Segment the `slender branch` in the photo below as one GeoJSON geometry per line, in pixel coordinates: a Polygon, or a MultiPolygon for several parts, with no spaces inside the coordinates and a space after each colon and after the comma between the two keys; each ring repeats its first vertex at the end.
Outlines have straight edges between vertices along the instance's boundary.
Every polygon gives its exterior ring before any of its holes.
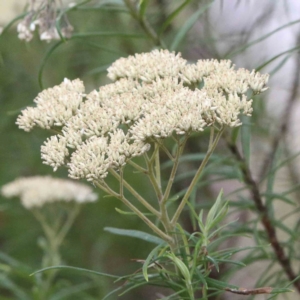
{"type": "Polygon", "coordinates": [[[209,144],[209,148],[210,148],[213,142],[214,138],[214,128],[213,125],[210,129],[210,135],[209,144]]]}
{"type": "Polygon", "coordinates": [[[159,145],[155,143],[155,147],[158,148],[157,152],[156,150],[155,161],[155,168],[156,180],[159,190],[161,190],[161,177],[160,162],[159,151],[159,145]]]}
{"type": "MultiPolygon", "coordinates": [[[[123,179],[122,182],[126,189],[145,207],[157,217],[160,218],[160,212],[156,210],[153,206],[149,204],[149,202],[142,197],[128,182],[123,179]]],[[[110,172],[119,182],[121,178],[120,176],[115,170],[111,169],[110,168],[110,172]]]]}
{"type": "Polygon", "coordinates": [[[44,216],[39,210],[40,209],[32,209],[32,212],[34,216],[39,222],[41,225],[46,236],[47,240],[53,240],[54,237],[55,239],[55,231],[54,233],[52,229],[47,223],[47,221],[44,216]]]}
{"type": "Polygon", "coordinates": [[[58,246],[61,245],[62,242],[69,231],[76,217],[80,211],[81,206],[80,205],[79,203],[75,203],[75,206],[73,210],[69,213],[68,212],[67,220],[64,224],[62,228],[59,232],[56,237],[56,242],[58,246]]]}
{"type": "Polygon", "coordinates": [[[241,288],[237,289],[225,288],[225,292],[226,291],[236,294],[243,295],[249,295],[266,294],[270,294],[272,292],[273,288],[271,287],[260,287],[262,288],[251,289],[241,288]]]}
{"type": "Polygon", "coordinates": [[[163,196],[162,191],[160,186],[159,186],[154,173],[153,168],[152,160],[148,157],[147,153],[145,153],[144,156],[147,166],[147,168],[148,176],[156,194],[158,201],[159,202],[160,202],[163,196]]]}
{"type": "Polygon", "coordinates": [[[179,162],[179,160],[181,156],[183,151],[188,137],[186,136],[183,142],[182,141],[181,145],[179,141],[178,144],[177,150],[172,169],[168,182],[164,195],[162,200],[162,204],[165,204],[167,201],[169,197],[171,189],[173,185],[176,173],[178,168],[179,162]]]}
{"type": "Polygon", "coordinates": [[[160,148],[164,151],[171,161],[174,161],[174,158],[170,152],[167,148],[159,139],[156,139],[154,140],[155,144],[158,144],[160,148]]]}
{"type": "Polygon", "coordinates": [[[128,163],[129,164],[133,166],[134,168],[140,172],[147,174],[148,172],[146,169],[137,164],[131,160],[129,160],[128,163]]]}
{"type": "MultiPolygon", "coordinates": [[[[288,100],[284,111],[281,119],[282,119],[281,125],[277,133],[274,137],[270,147],[270,152],[266,154],[265,158],[260,166],[262,166],[260,170],[259,175],[260,180],[262,180],[267,171],[269,166],[271,166],[275,158],[275,154],[277,150],[281,139],[285,137],[288,132],[289,126],[290,116],[293,111],[293,105],[297,99],[300,77],[300,67],[299,69],[300,61],[300,51],[297,56],[297,60],[295,64],[295,73],[293,82],[292,91],[288,100]]],[[[297,45],[300,44],[300,33],[297,40],[297,45]]]]}
{"type": "Polygon", "coordinates": [[[208,150],[195,175],[186,192],[173,217],[171,221],[173,228],[176,224],[178,219],[188,200],[200,177],[201,174],[209,159],[211,155],[215,149],[222,134],[225,128],[221,128],[221,129],[216,136],[215,140],[214,141],[211,146],[208,150]]]}
{"type": "Polygon", "coordinates": [[[120,171],[120,182],[119,180],[120,184],[120,190],[119,194],[120,192],[120,197],[124,197],[124,188],[123,184],[124,180],[123,175],[123,168],[121,168],[120,171]]]}
{"type": "Polygon", "coordinates": [[[96,181],[93,183],[98,186],[101,189],[120,200],[129,208],[141,219],[160,237],[166,242],[171,245],[174,244],[173,238],[172,238],[161,230],[150,220],[137,208],[132,204],[131,204],[129,200],[124,197],[125,196],[122,197],[117,193],[110,188],[105,182],[101,183],[101,184],[96,181]]]}
{"type": "Polygon", "coordinates": [[[244,181],[248,186],[251,194],[252,199],[256,207],[258,213],[261,217],[261,221],[266,231],[269,240],[271,244],[276,256],[279,263],[282,267],[289,280],[293,281],[293,284],[300,294],[300,280],[295,280],[297,277],[292,268],[290,259],[286,255],[283,248],[278,239],[275,228],[269,215],[267,206],[263,202],[259,189],[258,184],[254,180],[251,173],[250,169],[247,165],[245,160],[240,153],[236,145],[231,143],[227,139],[227,144],[229,149],[234,156],[240,164],[243,177],[244,181]]]}

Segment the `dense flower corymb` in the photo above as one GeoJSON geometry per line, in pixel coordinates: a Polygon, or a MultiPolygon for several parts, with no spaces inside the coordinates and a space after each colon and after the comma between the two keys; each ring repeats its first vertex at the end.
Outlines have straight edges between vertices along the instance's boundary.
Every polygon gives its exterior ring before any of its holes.
{"type": "Polygon", "coordinates": [[[121,168],[132,158],[143,154],[150,149],[151,144],[174,135],[189,135],[193,132],[202,131],[208,127],[214,126],[217,130],[225,126],[234,127],[241,125],[240,115],[252,115],[252,100],[247,97],[249,91],[255,94],[265,91],[268,77],[257,72],[241,69],[235,70],[230,60],[200,60],[194,64],[190,64],[178,54],[164,50],[155,50],[149,53],[138,54],[117,60],[108,70],[108,77],[116,82],[101,87],[86,95],[81,80],[65,80],[61,85],[45,90],[38,95],[35,101],[37,105],[24,110],[16,121],[20,128],[29,131],[35,126],[47,129],[53,128],[60,133],[49,138],[42,147],[42,159],[55,170],[60,166],[67,165],[69,170],[69,176],[75,179],[84,178],[90,181],[103,180],[111,170],[121,168]]]}
{"type": "Polygon", "coordinates": [[[3,186],[1,190],[2,195],[8,198],[15,197],[20,197],[22,205],[28,209],[35,207],[40,207],[47,203],[62,201],[68,202],[73,201],[80,203],[96,201],[97,195],[93,193],[91,188],[87,185],[64,179],[53,178],[49,176],[35,176],[33,177],[26,177],[20,178],[3,186]]]}

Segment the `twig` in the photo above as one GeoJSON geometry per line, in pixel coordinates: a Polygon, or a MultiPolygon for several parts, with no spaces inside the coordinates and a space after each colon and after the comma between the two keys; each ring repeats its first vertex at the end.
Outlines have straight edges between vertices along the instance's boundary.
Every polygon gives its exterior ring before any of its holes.
{"type": "Polygon", "coordinates": [[[270,294],[272,292],[273,288],[271,287],[260,287],[262,288],[251,289],[241,288],[237,289],[225,288],[225,292],[226,291],[236,294],[243,295],[249,295],[266,294],[270,294]]]}
{"type": "Polygon", "coordinates": [[[254,180],[245,160],[241,155],[236,145],[231,143],[227,139],[227,144],[229,149],[234,156],[240,164],[244,182],[248,185],[253,202],[254,201],[257,211],[261,217],[261,221],[266,231],[269,240],[279,263],[281,265],[289,280],[293,281],[293,284],[300,294],[300,279],[296,280],[297,277],[292,268],[290,259],[285,255],[284,250],[277,237],[276,231],[269,216],[267,206],[265,206],[262,200],[259,189],[257,184],[254,180]]]}

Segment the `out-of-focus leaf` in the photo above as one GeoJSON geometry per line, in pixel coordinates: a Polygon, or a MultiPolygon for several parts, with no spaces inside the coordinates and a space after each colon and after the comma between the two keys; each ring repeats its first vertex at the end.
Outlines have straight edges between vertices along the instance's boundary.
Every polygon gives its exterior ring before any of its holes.
{"type": "Polygon", "coordinates": [[[2,273],[0,273],[0,287],[2,287],[8,290],[16,296],[17,297],[13,299],[27,300],[31,300],[29,296],[22,289],[4,274],[2,273]]]}
{"type": "Polygon", "coordinates": [[[291,26],[299,23],[300,21],[300,20],[297,20],[290,22],[282,26],[281,26],[265,35],[243,46],[230,53],[225,56],[225,58],[230,58],[242,52],[248,48],[266,39],[277,32],[278,32],[281,30],[291,26]]]}
{"type": "Polygon", "coordinates": [[[296,51],[300,50],[300,46],[295,46],[297,47],[294,47],[288,50],[282,52],[277,55],[273,56],[273,57],[262,64],[255,69],[256,72],[257,70],[257,72],[261,70],[272,62],[279,58],[280,57],[286,54],[292,53],[294,52],[298,52],[296,51]]]}
{"type": "Polygon", "coordinates": [[[80,272],[82,273],[86,273],[91,274],[98,275],[110,278],[117,279],[120,277],[118,276],[117,276],[101,272],[91,270],[82,268],[75,267],[69,266],[51,266],[53,267],[49,267],[38,270],[31,274],[29,275],[32,276],[36,274],[44,272],[48,270],[57,269],[63,269],[80,272]]]}
{"type": "Polygon", "coordinates": [[[139,14],[141,18],[143,18],[146,12],[147,7],[149,3],[149,0],[140,0],[139,6],[140,6],[139,10],[139,14]]]}
{"type": "Polygon", "coordinates": [[[165,242],[161,239],[148,233],[142,231],[134,230],[129,230],[116,228],[110,227],[105,227],[104,230],[114,234],[125,236],[128,236],[144,240],[155,244],[159,244],[160,245],[164,243],[165,242]]]}
{"type": "Polygon", "coordinates": [[[185,0],[181,5],[170,14],[162,25],[160,29],[159,30],[159,35],[161,35],[170,24],[173,20],[191,1],[192,0],[185,0]]]}
{"type": "Polygon", "coordinates": [[[77,285],[73,285],[69,287],[61,289],[60,291],[55,294],[51,296],[50,300],[60,300],[67,299],[65,298],[74,294],[79,295],[80,295],[80,292],[87,290],[96,286],[96,284],[94,283],[87,282],[77,285]]]}
{"type": "Polygon", "coordinates": [[[214,1],[210,1],[210,2],[203,6],[202,6],[191,16],[189,18],[184,24],[181,28],[177,33],[169,49],[173,51],[177,49],[179,45],[185,37],[187,33],[193,26],[200,16],[212,5],[214,1]]]}

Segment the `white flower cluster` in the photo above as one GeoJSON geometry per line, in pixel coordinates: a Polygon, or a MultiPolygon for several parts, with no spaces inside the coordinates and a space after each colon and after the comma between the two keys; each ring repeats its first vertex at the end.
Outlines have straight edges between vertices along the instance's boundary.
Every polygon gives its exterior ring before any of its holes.
{"type": "Polygon", "coordinates": [[[188,135],[194,131],[203,131],[206,127],[215,125],[235,127],[241,125],[239,114],[252,115],[252,100],[247,98],[245,94],[251,90],[255,93],[265,92],[268,75],[262,75],[254,71],[250,72],[244,69],[235,70],[232,61],[200,60],[195,64],[189,64],[180,55],[164,50],[155,50],[149,53],[138,54],[117,60],[108,70],[108,76],[116,81],[90,93],[85,96],[82,82],[78,80],[70,81],[66,79],[61,85],[49,89],[39,94],[35,101],[38,106],[25,109],[17,120],[18,126],[28,132],[35,126],[49,129],[53,127],[61,132],[57,135],[50,137],[41,148],[43,162],[51,166],[56,170],[60,166],[66,164],[69,169],[69,176],[76,179],[85,178],[91,181],[104,179],[107,175],[110,168],[121,168],[131,158],[142,154],[149,150],[151,142],[174,135],[188,135]]]}
{"type": "Polygon", "coordinates": [[[40,207],[47,203],[50,203],[60,201],[66,201],[64,202],[74,201],[80,203],[97,201],[97,196],[89,186],[69,180],[53,178],[49,176],[35,176],[33,177],[28,177],[20,178],[3,186],[1,190],[2,195],[8,198],[15,197],[19,197],[23,206],[28,209],[36,207],[40,207]]]}
{"type": "Polygon", "coordinates": [[[22,129],[29,132],[36,125],[45,129],[49,129],[55,126],[62,126],[76,113],[84,95],[84,85],[79,79],[72,81],[65,79],[63,83],[51,89],[45,90],[38,95],[34,101],[36,103],[36,107],[29,107],[22,111],[22,115],[18,117],[16,124],[22,129]]]}
{"type": "MultiPolygon", "coordinates": [[[[49,42],[52,40],[59,40],[60,38],[58,31],[56,27],[57,11],[57,7],[56,0],[30,0],[30,9],[28,13],[21,22],[18,23],[17,28],[18,35],[19,39],[24,40],[28,42],[33,38],[33,33],[38,25],[39,31],[40,39],[49,42]]],[[[73,27],[69,23],[65,14],[63,17],[64,24],[61,27],[61,32],[62,36],[67,38],[71,37],[73,31],[73,27]]]]}

